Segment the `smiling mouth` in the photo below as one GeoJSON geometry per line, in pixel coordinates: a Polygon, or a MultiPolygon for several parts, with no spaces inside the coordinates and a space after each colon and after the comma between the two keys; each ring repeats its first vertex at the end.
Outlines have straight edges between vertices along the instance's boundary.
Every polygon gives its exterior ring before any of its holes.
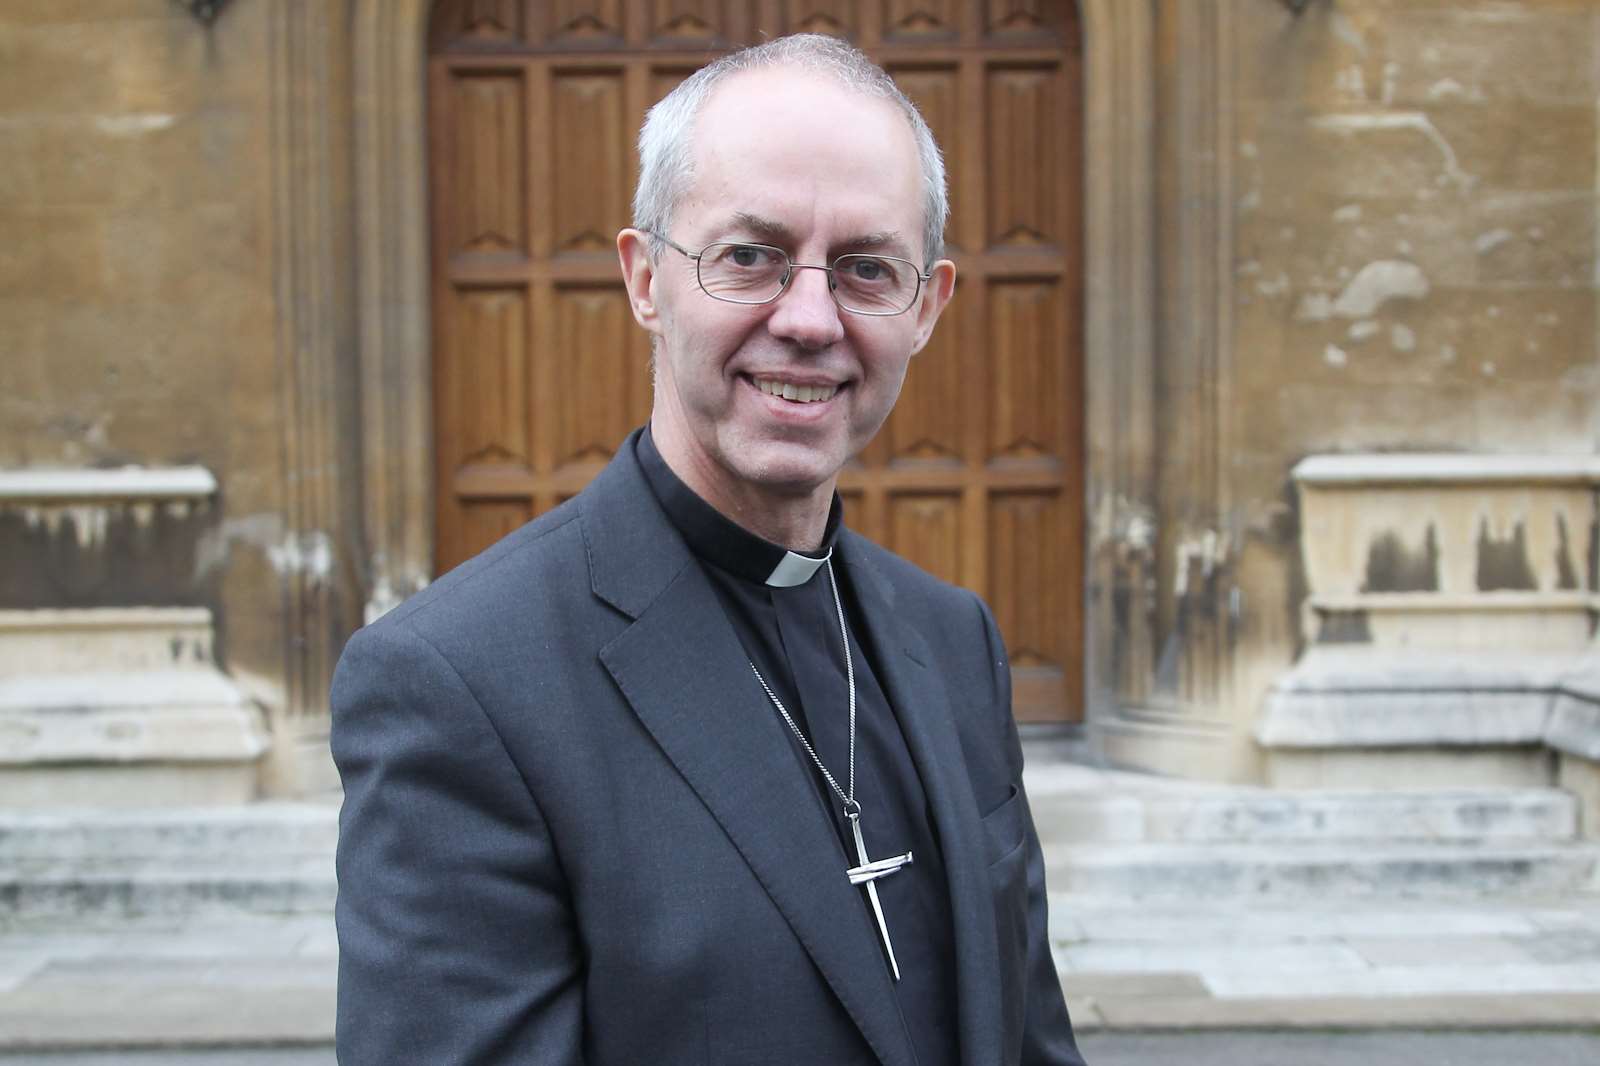
{"type": "Polygon", "coordinates": [[[772,396],[796,403],[816,403],[832,399],[839,390],[839,386],[827,385],[798,385],[782,382],[772,379],[754,377],[750,379],[758,390],[772,396]]]}

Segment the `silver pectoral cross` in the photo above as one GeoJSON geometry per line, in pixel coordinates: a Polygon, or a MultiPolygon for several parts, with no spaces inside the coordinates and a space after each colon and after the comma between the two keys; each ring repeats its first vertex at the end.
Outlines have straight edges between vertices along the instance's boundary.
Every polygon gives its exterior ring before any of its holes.
{"type": "Polygon", "coordinates": [[[898,871],[913,862],[913,852],[877,860],[869,860],[859,822],[860,811],[858,806],[854,811],[846,811],[851,823],[856,849],[858,865],[848,869],[847,873],[851,884],[865,887],[880,933],[895,981],[901,979],[881,904],[876,889],[875,880],[898,871]]]}

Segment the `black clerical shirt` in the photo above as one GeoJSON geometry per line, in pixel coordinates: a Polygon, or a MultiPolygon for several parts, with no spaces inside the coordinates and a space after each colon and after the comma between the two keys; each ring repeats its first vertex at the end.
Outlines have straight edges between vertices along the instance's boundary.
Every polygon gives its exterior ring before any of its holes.
{"type": "MultiPolygon", "coordinates": [[[[849,707],[845,664],[830,572],[837,581],[849,632],[857,698],[855,797],[861,808],[860,822],[870,860],[913,852],[914,862],[876,882],[901,977],[894,990],[920,1066],[956,1066],[959,1057],[952,920],[942,857],[924,792],[897,719],[916,708],[891,708],[872,667],[874,650],[859,643],[863,633],[844,566],[796,566],[786,550],[745,530],[696,495],[665,465],[647,428],[638,438],[637,457],[652,491],[705,570],[747,655],[799,726],[842,789],[849,790],[849,707]]],[[[846,877],[846,868],[857,864],[854,839],[842,805],[798,740],[790,746],[818,790],[819,813],[832,818],[841,844],[837,870],[818,871],[818,876],[846,877]]],[[[841,523],[841,503],[835,495],[818,558],[831,551],[841,523]]],[[[749,713],[779,715],[769,704],[752,706],[749,713]]],[[[869,909],[867,925],[876,937],[877,924],[869,909]]]]}

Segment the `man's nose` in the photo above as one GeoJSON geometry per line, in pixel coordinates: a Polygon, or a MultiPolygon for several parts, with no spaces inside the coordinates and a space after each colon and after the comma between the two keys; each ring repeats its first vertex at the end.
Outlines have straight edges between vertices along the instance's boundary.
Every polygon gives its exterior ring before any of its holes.
{"type": "Polygon", "coordinates": [[[796,266],[789,284],[777,300],[773,312],[768,321],[769,330],[777,337],[790,340],[808,350],[820,350],[843,339],[844,331],[841,310],[835,302],[829,287],[830,275],[826,269],[796,266]]]}

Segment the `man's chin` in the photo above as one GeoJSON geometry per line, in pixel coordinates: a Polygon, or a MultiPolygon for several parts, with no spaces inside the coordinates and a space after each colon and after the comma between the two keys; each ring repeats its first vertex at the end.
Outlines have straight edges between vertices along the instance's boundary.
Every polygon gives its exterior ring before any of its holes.
{"type": "Polygon", "coordinates": [[[792,446],[767,446],[754,449],[742,457],[736,474],[750,486],[775,495],[801,497],[813,495],[820,489],[831,487],[844,461],[822,451],[792,446]]]}

